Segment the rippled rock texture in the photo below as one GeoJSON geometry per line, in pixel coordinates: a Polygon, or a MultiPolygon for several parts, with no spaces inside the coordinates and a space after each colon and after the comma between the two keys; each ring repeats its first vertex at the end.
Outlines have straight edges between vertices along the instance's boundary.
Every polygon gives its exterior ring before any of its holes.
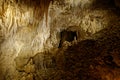
{"type": "MultiPolygon", "coordinates": [[[[58,70],[63,73],[60,74],[63,76],[58,76],[58,80],[64,79],[65,80],[119,80],[120,78],[120,57],[119,59],[120,53],[120,35],[119,31],[120,31],[119,27],[112,27],[114,26],[107,28],[101,31],[100,34],[102,31],[101,37],[94,39],[90,39],[84,40],[73,46],[69,47],[68,48],[68,49],[64,51],[62,55],[65,55],[62,57],[64,61],[61,65],[59,62],[61,59],[59,59],[57,63],[59,63],[60,65],[58,65],[58,70]],[[60,67],[61,68],[59,68],[59,66],[64,65],[62,68],[60,67]],[[103,32],[105,32],[106,30],[107,34],[103,32]]],[[[56,78],[55,80],[57,80],[56,78]]]]}
{"type": "MultiPolygon", "coordinates": [[[[103,74],[108,74],[104,72],[104,68],[109,70],[114,71],[113,69],[102,67],[104,63],[98,60],[96,62],[96,58],[103,60],[104,56],[110,47],[114,46],[119,45],[119,27],[120,21],[119,4],[119,0],[107,0],[103,1],[99,0],[0,0],[0,72],[1,72],[0,76],[0,80],[74,80],[79,80],[81,79],[86,80],[86,71],[89,70],[88,66],[91,66],[92,68],[97,67],[92,65],[95,60],[97,66],[99,63],[101,68],[96,70],[101,73],[96,73],[92,74],[91,68],[89,73],[91,76],[90,80],[93,80],[92,77],[94,74],[103,76],[102,78],[100,77],[97,79],[105,79],[100,70],[103,69],[103,74]],[[73,59],[80,55],[81,60],[73,62],[70,61],[70,55],[74,55],[73,59]],[[80,68],[81,68],[83,72],[80,75],[84,77],[76,77],[79,75],[74,75],[75,71],[80,68]],[[85,49],[90,48],[89,53],[80,50],[85,49]],[[94,49],[100,51],[100,55],[97,55],[98,53],[94,51],[94,49]],[[93,39],[89,41],[84,43],[85,39],[93,39]],[[112,36],[115,31],[115,36],[118,35],[117,38],[112,36]],[[73,65],[75,65],[74,69],[70,70],[73,65]],[[76,67],[76,64],[80,64],[81,66],[76,67]],[[93,61],[90,60],[93,56],[93,61]],[[69,78],[65,76],[72,76],[69,78]],[[67,71],[70,75],[66,74],[67,71]],[[78,44],[78,47],[74,46],[78,44]],[[73,48],[69,48],[70,45],[73,48]],[[70,62],[70,66],[65,64],[69,64],[70,62]],[[114,43],[114,38],[116,39],[114,43]],[[95,47],[98,45],[100,47],[95,47]],[[68,53],[73,50],[73,52],[68,53]],[[84,55],[82,57],[81,53],[84,55]],[[85,65],[81,63],[85,63],[85,65]],[[71,49],[76,48],[78,49],[71,49]],[[63,67],[68,66],[65,68],[63,67]],[[109,39],[108,37],[109,34],[109,39]]],[[[119,57],[115,56],[119,54],[119,51],[116,47],[115,50],[113,48],[110,55],[110,62],[108,59],[108,63],[106,59],[105,59],[108,64],[112,65],[111,60],[119,67],[119,57]],[[112,60],[111,59],[112,56],[112,60]]],[[[116,68],[114,74],[119,75],[116,68]]],[[[107,76],[107,80],[114,80],[114,78],[109,79],[109,76],[107,76]]],[[[115,79],[119,79],[116,75],[115,79]]],[[[109,60],[109,56],[108,57],[109,60]]]]}

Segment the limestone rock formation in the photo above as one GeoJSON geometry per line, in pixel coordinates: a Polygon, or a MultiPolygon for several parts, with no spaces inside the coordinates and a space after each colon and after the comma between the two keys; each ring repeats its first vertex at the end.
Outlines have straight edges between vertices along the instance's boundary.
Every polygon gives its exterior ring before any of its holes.
{"type": "MultiPolygon", "coordinates": [[[[110,47],[114,46],[114,47],[119,45],[119,31],[120,21],[119,0],[102,0],[104,1],[98,0],[0,0],[0,80],[74,80],[79,80],[83,78],[82,80],[86,80],[86,68],[87,70],[86,64],[92,68],[97,67],[89,64],[95,64],[92,62],[88,64],[89,60],[92,56],[96,62],[99,63],[99,60],[95,60],[97,58],[101,60],[104,56],[110,47]],[[75,69],[83,68],[83,72],[80,75],[84,77],[75,77],[75,74],[72,79],[73,73],[70,72],[79,73],[73,70],[71,71],[65,69],[68,67],[75,65],[76,64],[75,69]],[[70,59],[78,58],[76,56],[82,57],[81,52],[83,53],[84,57],[79,63],[75,62],[69,62],[70,59]],[[100,52],[100,56],[96,55],[97,52],[94,51],[95,47],[99,51],[103,51],[103,52],[100,52]],[[84,52],[87,48],[90,48],[90,53],[84,52]],[[94,55],[89,57],[93,51],[94,55]],[[76,65],[78,64],[83,65],[82,67],[76,65]],[[72,55],[74,55],[74,58],[69,57],[72,55]],[[87,42],[86,39],[90,39],[90,41],[87,42]],[[85,66],[82,63],[82,61],[85,62],[85,66]],[[65,61],[66,62],[71,65],[66,65],[65,61]],[[84,43],[84,39],[85,40],[88,44],[84,43]],[[85,60],[88,56],[88,61],[85,60]],[[66,75],[66,72],[71,73],[66,75]],[[73,50],[69,55],[68,53],[73,50]],[[77,49],[71,49],[73,48],[79,48],[77,49]],[[79,50],[79,49],[83,49],[83,51],[79,50]],[[75,52],[78,54],[72,54],[75,52]],[[106,52],[102,49],[104,49],[104,47],[106,52]],[[113,42],[113,44],[109,44],[113,42]],[[67,60],[65,60],[68,59],[68,63],[67,60]]],[[[108,70],[113,71],[116,75],[114,79],[112,78],[111,80],[117,79],[119,80],[120,78],[118,77],[119,73],[119,68],[118,70],[120,64],[118,54],[119,56],[119,48],[115,48],[110,51],[110,62],[112,56],[112,61],[118,66],[116,70],[110,70],[110,67],[108,67],[108,70]]],[[[100,74],[93,73],[96,75],[101,75],[103,80],[104,76],[101,74],[107,74],[104,71],[105,67],[101,66],[107,63],[100,64],[100,69],[96,69],[101,73],[100,74]],[[103,72],[100,72],[102,68],[103,72]]],[[[109,73],[105,79],[110,80],[109,73]]],[[[108,57],[106,61],[109,65],[109,59],[108,57]]],[[[91,74],[91,80],[93,75],[91,74]]],[[[110,75],[113,73],[111,71],[110,75]]],[[[92,70],[91,72],[88,74],[92,73],[92,70]]]]}
{"type": "MultiPolygon", "coordinates": [[[[84,40],[75,45],[70,47],[69,46],[67,50],[60,55],[64,55],[63,57],[64,63],[63,63],[59,66],[63,65],[65,66],[61,68],[63,69],[58,69],[62,72],[62,76],[58,76],[58,80],[61,80],[64,75],[64,80],[119,80],[120,78],[120,57],[119,59],[120,51],[120,28],[118,27],[113,26],[108,28],[107,28],[99,32],[105,33],[104,32],[104,31],[108,33],[102,34],[101,33],[101,37],[95,39],[90,39],[84,40]]],[[[56,62],[59,63],[61,62],[56,62]]],[[[58,61],[60,61],[59,59],[58,61]]],[[[56,78],[55,80],[57,80],[56,78]]]]}

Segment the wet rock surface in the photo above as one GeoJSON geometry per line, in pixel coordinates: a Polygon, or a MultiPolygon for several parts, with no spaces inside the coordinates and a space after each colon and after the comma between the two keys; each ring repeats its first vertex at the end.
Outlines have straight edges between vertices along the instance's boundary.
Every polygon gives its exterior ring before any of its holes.
{"type": "Polygon", "coordinates": [[[119,0],[103,0],[105,1],[97,0],[33,0],[25,0],[27,1],[21,0],[0,0],[0,80],[120,80],[120,72],[119,74],[120,62],[119,58],[120,48],[120,21],[119,0]]]}

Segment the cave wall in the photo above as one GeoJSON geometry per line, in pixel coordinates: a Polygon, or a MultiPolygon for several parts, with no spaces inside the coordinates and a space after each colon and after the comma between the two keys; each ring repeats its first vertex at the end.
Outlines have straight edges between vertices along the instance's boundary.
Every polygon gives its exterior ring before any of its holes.
{"type": "MultiPolygon", "coordinates": [[[[57,50],[61,39],[60,38],[60,34],[63,30],[76,31],[77,33],[77,40],[80,41],[86,39],[92,38],[92,35],[106,27],[108,27],[111,22],[116,23],[117,23],[118,15],[115,13],[116,9],[114,4],[111,5],[113,6],[109,6],[109,1],[111,0],[107,0],[105,3],[103,0],[103,3],[99,3],[99,0],[69,0],[53,0],[55,1],[49,0],[33,0],[35,1],[29,0],[25,0],[27,1],[21,0],[0,0],[0,52],[0,59],[1,59],[0,63],[1,67],[0,68],[1,74],[0,79],[3,80],[19,80],[17,79],[23,80],[25,79],[32,80],[34,75],[33,74],[35,67],[34,63],[33,58],[39,53],[41,57],[40,62],[43,62],[42,56],[44,56],[43,52],[48,51],[53,52],[57,50]],[[102,5],[102,7],[100,6],[98,5],[102,5]],[[28,70],[25,69],[30,69],[28,70]]],[[[40,65],[43,66],[43,64],[40,65]]]]}
{"type": "Polygon", "coordinates": [[[46,23],[46,20],[50,18],[48,18],[47,10],[50,2],[46,3],[47,1],[46,2],[42,0],[38,1],[26,0],[27,1],[13,0],[1,0],[0,3],[0,19],[1,37],[1,43],[0,47],[1,51],[1,57],[0,55],[1,63],[0,61],[1,69],[0,67],[1,72],[1,76],[0,79],[3,80],[7,80],[9,79],[14,80],[18,80],[20,76],[21,79],[22,77],[22,76],[19,72],[19,71],[23,71],[24,74],[24,69],[23,67],[28,61],[30,57],[34,55],[38,52],[40,52],[44,51],[44,46],[48,37],[49,37],[50,33],[50,29],[49,25],[46,25],[50,22],[48,20],[46,23]]]}

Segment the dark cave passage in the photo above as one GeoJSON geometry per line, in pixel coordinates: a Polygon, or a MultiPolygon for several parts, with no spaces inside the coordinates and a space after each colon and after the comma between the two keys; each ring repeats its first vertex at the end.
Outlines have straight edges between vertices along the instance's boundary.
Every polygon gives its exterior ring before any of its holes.
{"type": "Polygon", "coordinates": [[[73,39],[77,39],[77,35],[76,31],[71,31],[63,30],[60,34],[60,40],[59,47],[58,48],[62,47],[63,42],[66,41],[71,42],[75,40],[73,39]]]}

